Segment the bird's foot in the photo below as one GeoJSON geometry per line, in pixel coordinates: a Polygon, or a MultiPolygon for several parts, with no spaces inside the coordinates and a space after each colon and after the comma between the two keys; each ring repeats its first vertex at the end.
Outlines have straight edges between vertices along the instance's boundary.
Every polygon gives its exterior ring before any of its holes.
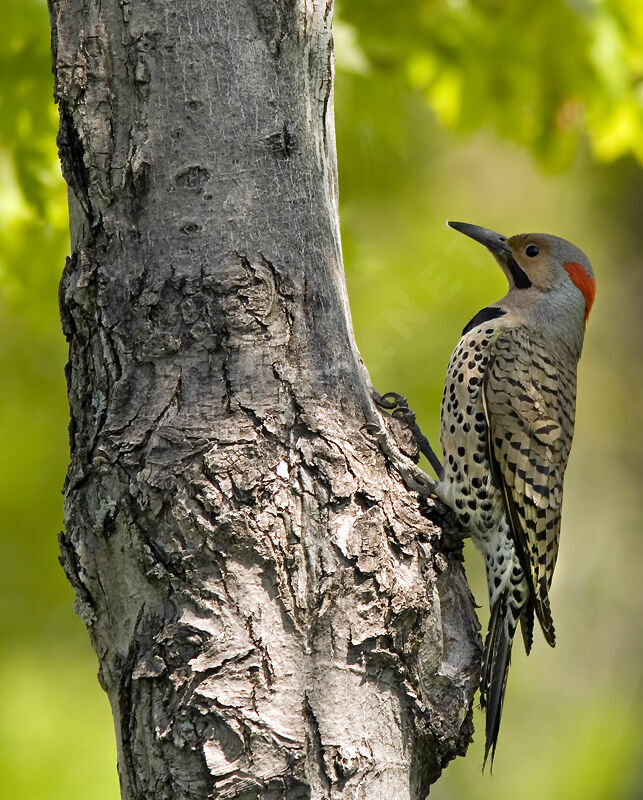
{"type": "Polygon", "coordinates": [[[442,464],[432,448],[427,438],[420,429],[417,423],[415,413],[409,408],[407,399],[400,394],[393,392],[388,392],[383,395],[373,392],[373,399],[379,407],[389,412],[394,417],[402,420],[408,428],[419,451],[426,457],[437,476],[439,481],[443,478],[444,473],[442,464]]]}

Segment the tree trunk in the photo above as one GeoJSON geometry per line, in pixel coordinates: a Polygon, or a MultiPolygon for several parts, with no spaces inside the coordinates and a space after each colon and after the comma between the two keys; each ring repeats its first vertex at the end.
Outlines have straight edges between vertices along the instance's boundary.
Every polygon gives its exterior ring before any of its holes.
{"type": "Polygon", "coordinates": [[[363,425],[387,425],[391,437],[402,437],[395,419],[383,422],[371,400],[371,387],[354,343],[341,261],[333,119],[331,0],[148,0],[50,0],[62,168],[69,186],[72,248],[61,283],[62,326],[68,339],[71,459],[65,490],[66,533],[61,536],[61,558],[100,662],[99,677],[113,706],[123,798],[185,799],[423,798],[447,761],[465,751],[471,734],[470,710],[479,664],[478,627],[458,556],[441,552],[438,509],[409,489],[363,425]]]}

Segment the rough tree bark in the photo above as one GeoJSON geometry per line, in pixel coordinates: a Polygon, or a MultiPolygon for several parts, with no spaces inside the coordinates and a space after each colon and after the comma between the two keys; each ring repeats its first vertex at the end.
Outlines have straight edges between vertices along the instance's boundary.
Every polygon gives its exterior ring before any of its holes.
{"type": "Polygon", "coordinates": [[[353,339],[340,254],[332,96],[332,0],[147,0],[50,0],[62,168],[69,185],[72,249],[61,283],[61,316],[70,347],[71,462],[65,489],[66,533],[61,536],[61,557],[99,660],[99,678],[113,706],[123,798],[188,799],[423,798],[448,761],[465,750],[471,735],[470,710],[479,664],[478,626],[458,556],[441,551],[438,509],[409,490],[363,425],[375,422],[403,441],[395,420],[381,421],[353,339]]]}

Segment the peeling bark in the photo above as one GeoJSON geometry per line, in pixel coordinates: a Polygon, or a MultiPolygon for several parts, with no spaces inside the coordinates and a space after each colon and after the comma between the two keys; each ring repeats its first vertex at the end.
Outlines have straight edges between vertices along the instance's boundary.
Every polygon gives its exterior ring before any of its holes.
{"type": "Polygon", "coordinates": [[[68,371],[71,459],[65,490],[66,533],[61,536],[61,558],[98,657],[100,681],[110,698],[115,721],[123,798],[228,798],[263,800],[318,798],[422,799],[449,759],[464,752],[471,735],[470,711],[479,665],[478,627],[458,554],[441,550],[440,510],[405,487],[398,472],[363,427],[368,423],[388,426],[389,435],[406,447],[398,421],[382,419],[371,401],[371,386],[354,344],[340,253],[332,93],[331,1],[315,0],[219,0],[215,3],[111,0],[50,0],[61,162],[69,186],[72,251],[61,281],[61,313],[70,348],[68,371]]]}

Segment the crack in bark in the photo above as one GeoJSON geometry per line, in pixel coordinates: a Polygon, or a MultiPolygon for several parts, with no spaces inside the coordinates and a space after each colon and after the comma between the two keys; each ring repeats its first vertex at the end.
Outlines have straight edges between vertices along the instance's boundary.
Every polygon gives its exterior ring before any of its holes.
{"type": "Polygon", "coordinates": [[[59,561],[70,583],[74,589],[76,595],[75,610],[77,614],[85,623],[90,628],[96,618],[94,600],[88,588],[82,579],[80,573],[80,566],[76,551],[68,537],[62,532],[57,536],[60,550],[59,561]]]}
{"type": "Polygon", "coordinates": [[[119,699],[120,739],[123,757],[121,766],[126,772],[128,781],[134,798],[144,800],[146,795],[139,787],[135,759],[131,749],[135,736],[135,730],[134,705],[132,695],[132,675],[136,661],[139,643],[137,636],[146,606],[141,605],[135,621],[129,647],[125,656],[115,660],[114,667],[118,674],[118,680],[120,689],[118,695],[119,699]]]}
{"type": "Polygon", "coordinates": [[[309,696],[305,692],[304,696],[303,707],[304,717],[306,721],[307,731],[307,745],[312,757],[312,761],[317,765],[318,771],[318,779],[323,793],[318,795],[319,800],[330,798],[331,779],[327,772],[324,756],[324,751],[321,734],[318,721],[311,706],[309,696]]]}
{"type": "Polygon", "coordinates": [[[72,111],[64,101],[59,104],[60,120],[57,142],[64,178],[76,197],[88,219],[92,219],[93,213],[89,191],[90,183],[90,174],[85,162],[85,152],[81,137],[74,121],[72,111]]]}

